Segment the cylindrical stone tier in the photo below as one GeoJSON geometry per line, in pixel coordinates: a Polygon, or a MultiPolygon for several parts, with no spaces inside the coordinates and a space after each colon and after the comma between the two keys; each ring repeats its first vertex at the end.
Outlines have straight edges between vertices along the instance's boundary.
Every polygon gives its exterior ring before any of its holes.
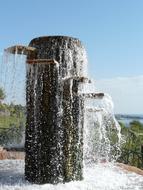
{"type": "Polygon", "coordinates": [[[63,156],[62,152],[63,136],[63,131],[61,123],[61,78],[59,75],[59,67],[57,62],[49,60],[34,60],[28,62],[27,67],[27,87],[26,91],[27,101],[27,111],[26,132],[26,136],[25,149],[26,153],[25,164],[25,176],[28,181],[39,184],[50,183],[57,183],[63,181],[63,156]]]}
{"type": "Polygon", "coordinates": [[[31,47],[36,48],[36,59],[32,61],[30,56],[28,56],[27,82],[27,111],[26,134],[26,139],[25,148],[26,152],[25,167],[25,175],[27,180],[31,182],[40,184],[65,182],[75,180],[82,180],[83,175],[83,100],[82,96],[78,95],[78,86],[80,82],[79,78],[86,77],[86,67],[87,62],[85,49],[79,40],[71,37],[55,36],[49,37],[42,37],[32,40],[29,45],[31,47]],[[49,59],[52,61],[45,61],[49,59]]]}
{"type": "Polygon", "coordinates": [[[78,93],[78,89],[80,81],[80,78],[75,79],[69,78],[64,81],[63,90],[63,104],[62,102],[63,108],[63,112],[62,125],[64,132],[64,142],[63,146],[64,162],[64,167],[63,165],[64,173],[64,181],[69,182],[67,181],[76,180],[82,180],[83,178],[83,120],[84,112],[83,105],[84,107],[83,97],[79,96],[78,93]]]}
{"type": "Polygon", "coordinates": [[[35,48],[36,48],[37,58],[38,59],[51,59],[55,60],[59,63],[60,71],[60,76],[61,74],[62,78],[67,77],[86,77],[87,75],[87,60],[85,48],[79,40],[75,38],[64,36],[44,36],[46,37],[41,37],[33,39],[30,43],[29,46],[35,48]]]}

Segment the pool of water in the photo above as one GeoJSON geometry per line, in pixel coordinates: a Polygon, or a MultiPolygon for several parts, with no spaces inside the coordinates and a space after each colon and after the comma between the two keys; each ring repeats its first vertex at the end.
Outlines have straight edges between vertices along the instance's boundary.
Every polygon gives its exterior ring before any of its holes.
{"type": "Polygon", "coordinates": [[[36,185],[28,183],[24,178],[24,161],[22,160],[2,160],[4,161],[0,161],[0,190],[68,190],[121,190],[143,190],[143,176],[128,172],[124,171],[120,168],[110,163],[104,163],[96,165],[92,165],[92,167],[87,167],[84,171],[84,180],[82,181],[71,182],[64,184],[53,185],[49,184],[41,185],[36,185]]]}

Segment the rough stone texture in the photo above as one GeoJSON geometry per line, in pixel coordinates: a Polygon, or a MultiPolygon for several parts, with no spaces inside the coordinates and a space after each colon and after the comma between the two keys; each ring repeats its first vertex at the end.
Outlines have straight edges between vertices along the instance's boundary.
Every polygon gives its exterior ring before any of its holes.
{"type": "Polygon", "coordinates": [[[77,95],[77,91],[79,82],[77,78],[84,78],[85,74],[85,68],[87,63],[85,49],[79,40],[74,38],[57,36],[53,36],[49,37],[42,37],[33,39],[28,46],[36,48],[37,52],[37,59],[33,60],[33,64],[30,56],[28,56],[27,85],[27,111],[26,134],[26,139],[25,148],[26,152],[25,167],[25,178],[31,182],[41,184],[46,183],[56,183],[82,179],[83,157],[83,99],[77,95]],[[46,64],[46,59],[55,60],[59,63],[59,68],[54,64],[46,64]]]}
{"type": "MultiPolygon", "coordinates": [[[[44,36],[46,37],[41,37],[33,39],[30,43],[29,46],[37,49],[37,55],[36,59],[49,59],[56,60],[59,64],[60,70],[60,74],[62,77],[62,78],[71,76],[72,77],[84,77],[85,75],[84,71],[86,70],[87,63],[86,52],[84,47],[80,41],[78,39],[70,37],[64,36],[44,36]]],[[[27,59],[31,59],[30,55],[27,59]]]]}
{"type": "Polygon", "coordinates": [[[64,148],[63,152],[65,157],[64,158],[64,181],[79,180],[81,180],[83,176],[82,172],[83,164],[83,98],[79,97],[77,92],[78,92],[79,79],[73,79],[69,78],[71,79],[67,79],[64,81],[63,92],[63,113],[62,126],[64,130],[64,141],[63,148],[64,148]]]}
{"type": "Polygon", "coordinates": [[[26,133],[25,152],[26,150],[25,167],[25,176],[28,181],[40,184],[47,183],[56,183],[60,181],[63,177],[62,169],[63,159],[63,155],[61,151],[62,145],[61,141],[63,141],[62,132],[60,122],[61,124],[60,111],[60,80],[58,70],[58,66],[56,62],[48,62],[43,61],[43,63],[38,64],[36,60],[36,64],[30,64],[27,73],[27,112],[26,133]]]}

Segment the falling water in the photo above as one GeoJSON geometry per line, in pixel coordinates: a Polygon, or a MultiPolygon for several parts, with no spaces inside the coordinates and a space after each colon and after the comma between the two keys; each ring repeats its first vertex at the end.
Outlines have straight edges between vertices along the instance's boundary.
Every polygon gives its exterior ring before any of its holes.
{"type": "MultiPolygon", "coordinates": [[[[105,95],[103,99],[86,98],[85,103],[85,111],[84,136],[84,180],[80,181],[76,181],[63,184],[53,185],[48,184],[42,185],[33,185],[25,181],[23,176],[24,168],[24,161],[18,161],[10,160],[0,161],[0,173],[1,175],[0,180],[1,184],[0,189],[3,190],[15,189],[22,190],[67,190],[65,189],[74,190],[136,190],[142,190],[143,186],[143,177],[138,175],[134,173],[126,172],[118,167],[116,165],[114,162],[120,154],[120,149],[121,140],[120,127],[116,121],[113,114],[113,103],[109,95],[105,95]],[[114,139],[112,139],[111,132],[117,137],[114,139]]],[[[80,88],[80,94],[82,92],[80,88]]]]}
{"type": "Polygon", "coordinates": [[[25,64],[26,60],[26,56],[22,54],[12,54],[5,51],[2,56],[1,69],[1,79],[0,83],[1,87],[3,87],[6,93],[6,98],[4,102],[9,104],[11,103],[15,103],[25,105],[25,85],[26,69],[25,64]]]}
{"type": "MultiPolygon", "coordinates": [[[[26,56],[22,53],[21,55],[17,54],[16,50],[16,54],[12,54],[5,51],[2,56],[2,60],[0,64],[0,70],[1,74],[0,81],[0,87],[2,87],[3,88],[6,95],[5,99],[3,101],[4,106],[6,103],[5,110],[1,113],[2,115],[1,120],[8,128],[2,131],[4,132],[0,134],[0,141],[2,146],[9,148],[14,148],[12,147],[19,148],[24,148],[25,130],[25,117],[18,116],[15,114],[22,114],[20,113],[14,113],[13,107],[17,105],[17,110],[19,105],[24,108],[25,106],[25,79],[26,71],[25,66],[26,56]],[[7,122],[9,122],[9,126],[7,126],[7,122]]],[[[4,128],[4,126],[0,126],[0,130],[4,128]]],[[[25,112],[23,109],[23,114],[24,116],[25,112]]]]}
{"type": "MultiPolygon", "coordinates": [[[[105,94],[103,98],[99,97],[92,96],[92,93],[97,93],[96,85],[92,84],[86,83],[81,83],[79,86],[77,85],[79,96],[84,97],[84,138],[83,142],[84,146],[84,173],[82,181],[73,181],[64,184],[60,183],[57,185],[46,184],[44,185],[33,185],[24,180],[24,161],[20,161],[8,160],[0,161],[0,182],[1,184],[0,189],[3,190],[11,189],[26,190],[67,190],[65,189],[74,190],[138,190],[142,190],[143,186],[143,177],[133,173],[126,172],[120,168],[116,166],[116,161],[120,153],[120,147],[122,143],[122,139],[120,131],[120,127],[115,119],[113,111],[113,104],[112,100],[110,96],[105,94]],[[86,94],[91,94],[87,97],[86,94]]],[[[82,73],[87,76],[85,67],[81,64],[75,73],[74,67],[75,67],[74,63],[70,57],[73,56],[71,51],[68,56],[64,55],[59,55],[59,62],[61,62],[64,56],[66,61],[70,63],[67,68],[63,66],[61,84],[63,90],[63,84],[67,84],[69,88],[69,105],[72,106],[74,105],[72,104],[74,99],[73,94],[73,87],[76,87],[72,84],[77,84],[73,77],[73,72],[76,77],[83,77],[82,73]]],[[[37,86],[37,69],[39,69],[39,66],[35,67],[33,71],[33,66],[27,65],[27,70],[30,70],[29,74],[34,78],[34,90],[37,86]]],[[[38,121],[35,116],[38,115],[38,110],[34,108],[34,121],[38,126],[38,121]]],[[[34,91],[34,104],[38,103],[38,99],[36,91],[34,91]]],[[[63,108],[60,104],[60,112],[57,113],[63,117],[63,108]]],[[[42,92],[43,85],[41,80],[40,93],[42,92]]],[[[70,112],[69,116],[72,121],[73,117],[70,112]]],[[[59,67],[59,73],[61,72],[61,68],[59,67]]],[[[84,55],[81,51],[81,57],[84,55]]],[[[80,113],[83,118],[82,111],[81,113],[80,113]]],[[[64,44],[65,47],[68,44],[64,44]]],[[[53,48],[51,51],[55,51],[53,48]]],[[[77,56],[76,59],[80,59],[77,56]]],[[[35,141],[38,139],[34,139],[35,141]]],[[[70,145],[68,148],[70,149],[70,145]]],[[[80,136],[79,139],[80,142],[80,136]]]]}
{"type": "Polygon", "coordinates": [[[90,164],[95,163],[103,162],[116,161],[118,157],[119,155],[120,157],[120,150],[121,140],[122,142],[121,136],[120,127],[114,116],[112,109],[113,102],[111,101],[111,97],[108,95],[104,95],[103,99],[99,100],[91,98],[86,99],[85,102],[85,134],[84,132],[85,140],[85,162],[89,162],[90,164]]]}

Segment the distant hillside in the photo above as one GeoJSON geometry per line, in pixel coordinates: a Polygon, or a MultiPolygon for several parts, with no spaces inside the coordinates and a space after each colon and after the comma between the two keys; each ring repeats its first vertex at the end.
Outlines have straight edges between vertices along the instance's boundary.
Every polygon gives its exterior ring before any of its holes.
{"type": "Polygon", "coordinates": [[[115,117],[118,119],[131,119],[135,120],[138,119],[136,120],[143,119],[143,115],[139,114],[115,114],[115,117]]]}
{"type": "Polygon", "coordinates": [[[116,119],[120,122],[124,123],[126,127],[127,126],[128,127],[130,123],[130,122],[135,121],[140,121],[138,122],[143,123],[143,115],[139,114],[115,114],[116,119]]]}

